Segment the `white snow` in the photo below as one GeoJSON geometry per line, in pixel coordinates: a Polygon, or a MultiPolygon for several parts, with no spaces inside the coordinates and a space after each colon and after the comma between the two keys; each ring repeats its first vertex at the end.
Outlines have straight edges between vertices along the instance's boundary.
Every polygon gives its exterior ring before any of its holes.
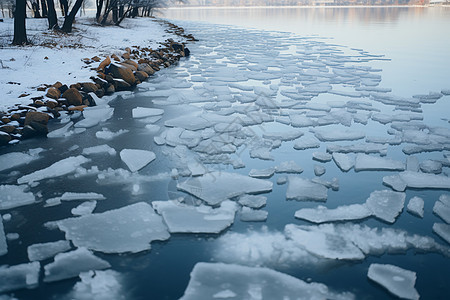
{"type": "Polygon", "coordinates": [[[44,282],[52,282],[66,279],[79,276],[80,272],[86,272],[92,270],[102,270],[111,267],[109,263],[104,260],[97,257],[90,251],[85,248],[79,248],[69,252],[57,254],[53,260],[55,261],[44,266],[45,273],[44,282]]]}
{"type": "Polygon", "coordinates": [[[215,205],[225,200],[245,194],[249,194],[272,191],[272,182],[265,180],[253,178],[236,173],[220,172],[215,171],[198,177],[191,178],[183,182],[177,183],[177,188],[183,191],[185,191],[203,200],[211,205],[215,205]]]}
{"type": "Polygon", "coordinates": [[[124,149],[120,152],[120,156],[123,162],[127,165],[131,172],[136,172],[143,168],[151,162],[156,159],[156,156],[154,152],[146,150],[134,149],[124,149]]]}
{"type": "Polygon", "coordinates": [[[213,208],[205,205],[195,206],[187,205],[174,200],[170,200],[168,201],[153,201],[152,204],[153,208],[162,216],[166,225],[171,233],[219,233],[233,224],[237,207],[236,203],[228,200],[221,202],[219,208],[213,208]]]}
{"type": "Polygon", "coordinates": [[[405,201],[406,195],[405,193],[396,192],[387,190],[382,190],[378,191],[375,191],[371,193],[369,198],[366,201],[366,205],[369,210],[378,218],[389,223],[394,223],[396,218],[401,212],[403,210],[405,201]]]}
{"type": "Polygon", "coordinates": [[[77,156],[74,156],[63,159],[53,164],[46,168],[36,171],[21,177],[16,181],[20,184],[29,183],[46,179],[51,178],[63,176],[71,173],[75,172],[78,167],[83,164],[90,161],[90,160],[81,155],[77,156]]]}
{"type": "Polygon", "coordinates": [[[298,177],[290,176],[288,180],[288,186],[286,194],[286,198],[289,200],[308,201],[326,201],[328,189],[322,185],[317,183],[312,182],[311,180],[305,179],[298,177]]]}
{"type": "Polygon", "coordinates": [[[0,293],[12,291],[24,288],[33,288],[37,287],[39,280],[40,266],[40,262],[32,262],[23,264],[6,267],[2,266],[0,268],[0,293]]]}
{"type": "Polygon", "coordinates": [[[102,213],[90,214],[75,218],[69,218],[55,222],[59,229],[65,232],[67,240],[71,240],[74,245],[78,247],[85,247],[89,249],[106,253],[117,253],[132,252],[134,253],[150,249],[150,242],[154,240],[167,240],[170,236],[161,217],[155,213],[151,206],[143,202],[133,204],[117,209],[107,211],[102,213]]]}
{"type": "Polygon", "coordinates": [[[408,270],[406,270],[394,265],[384,264],[376,264],[374,263],[370,265],[367,276],[370,279],[381,285],[394,295],[403,299],[413,299],[418,300],[420,296],[415,288],[416,277],[416,273],[408,270]]]}
{"type": "Polygon", "coordinates": [[[30,192],[26,192],[29,186],[25,185],[0,185],[0,210],[4,210],[13,208],[34,203],[35,199],[34,195],[30,192]]]}
{"type": "Polygon", "coordinates": [[[65,240],[59,240],[61,241],[43,243],[35,244],[28,246],[27,250],[29,261],[39,261],[47,259],[52,257],[59,253],[67,251],[71,249],[70,242],[65,240]]]}
{"type": "Polygon", "coordinates": [[[425,217],[424,216],[424,200],[421,198],[416,196],[412,198],[411,198],[408,203],[407,206],[407,210],[408,212],[421,218],[425,217]]]}
{"type": "Polygon", "coordinates": [[[405,164],[402,162],[386,158],[373,156],[365,154],[359,153],[356,157],[354,169],[357,171],[385,170],[392,171],[405,171],[405,164]]]}
{"type": "Polygon", "coordinates": [[[363,219],[372,215],[372,211],[371,211],[363,204],[354,204],[350,205],[340,206],[333,209],[329,209],[324,206],[319,206],[316,208],[304,208],[299,210],[295,212],[295,217],[297,218],[306,220],[315,223],[322,223],[326,222],[339,221],[356,220],[363,219]]]}
{"type": "Polygon", "coordinates": [[[164,112],[164,110],[155,108],[137,107],[133,109],[132,110],[132,117],[135,118],[142,118],[158,116],[163,114],[164,112]]]}
{"type": "Polygon", "coordinates": [[[183,296],[179,300],[208,300],[226,296],[235,295],[233,298],[238,299],[342,299],[353,299],[353,295],[348,292],[338,294],[330,291],[327,286],[319,283],[308,283],[289,275],[266,268],[241,266],[233,264],[213,263],[200,262],[195,265],[191,273],[191,278],[183,296]]]}

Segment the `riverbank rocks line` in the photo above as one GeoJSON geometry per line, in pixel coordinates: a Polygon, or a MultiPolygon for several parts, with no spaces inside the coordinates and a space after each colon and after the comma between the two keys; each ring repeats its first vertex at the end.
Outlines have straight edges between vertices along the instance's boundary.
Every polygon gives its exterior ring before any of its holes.
{"type": "MultiPolygon", "coordinates": [[[[137,85],[144,81],[158,71],[178,63],[181,58],[189,56],[190,52],[184,43],[176,42],[172,39],[168,39],[156,49],[138,46],[126,47],[122,53],[81,59],[96,75],[90,77],[91,82],[77,82],[69,85],[58,82],[51,84],[46,84],[36,87],[37,91],[45,92],[45,95],[29,98],[33,102],[26,106],[18,105],[5,112],[0,112],[0,146],[15,144],[23,139],[47,135],[48,131],[47,123],[51,120],[60,116],[60,111],[67,111],[71,114],[75,111],[83,111],[85,107],[97,105],[89,93],[93,93],[100,98],[118,91],[132,90],[137,85]]],[[[192,35],[184,33],[184,29],[164,20],[156,21],[167,27],[166,32],[177,35],[189,42],[197,41],[192,35]]]]}

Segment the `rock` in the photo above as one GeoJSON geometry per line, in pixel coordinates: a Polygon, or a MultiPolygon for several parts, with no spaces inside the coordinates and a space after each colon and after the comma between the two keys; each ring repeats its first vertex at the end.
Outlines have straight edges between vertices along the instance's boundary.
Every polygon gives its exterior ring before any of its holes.
{"type": "Polygon", "coordinates": [[[136,71],[134,74],[137,79],[142,82],[146,80],[147,79],[149,75],[146,72],[142,71],[136,71]]]}
{"type": "Polygon", "coordinates": [[[155,72],[155,71],[149,64],[145,63],[142,63],[138,65],[138,71],[142,71],[146,73],[148,76],[149,74],[149,76],[154,74],[155,72]]]}
{"type": "Polygon", "coordinates": [[[111,54],[111,58],[115,59],[114,60],[119,62],[120,60],[120,58],[115,54],[113,54],[112,56],[111,54]]]}
{"type": "Polygon", "coordinates": [[[174,52],[176,52],[180,53],[184,51],[184,45],[179,43],[172,43],[171,48],[172,48],[174,52]]]}
{"type": "Polygon", "coordinates": [[[60,90],[61,94],[65,94],[63,93],[69,89],[70,88],[66,85],[62,85],[62,86],[58,88],[60,90]]]}
{"type": "Polygon", "coordinates": [[[109,67],[109,71],[113,77],[120,79],[122,79],[131,86],[135,84],[136,80],[135,75],[134,77],[133,71],[118,64],[112,63],[111,63],[109,67]]]}
{"type": "Polygon", "coordinates": [[[43,101],[41,100],[36,100],[34,101],[34,105],[36,105],[38,107],[44,106],[45,105],[43,101]]]}
{"type": "Polygon", "coordinates": [[[53,100],[47,100],[45,104],[48,108],[53,109],[58,106],[58,102],[52,99],[53,100]]]}
{"type": "Polygon", "coordinates": [[[127,52],[122,54],[122,58],[128,60],[126,59],[130,59],[130,53],[127,52]]]}
{"type": "Polygon", "coordinates": [[[186,46],[184,49],[184,53],[185,57],[189,57],[190,55],[190,51],[186,46]]]}
{"type": "Polygon", "coordinates": [[[79,106],[73,106],[68,108],[69,111],[83,111],[84,109],[85,108],[89,106],[85,105],[81,105],[79,106]]]}
{"type": "Polygon", "coordinates": [[[38,122],[32,121],[30,124],[25,126],[24,128],[28,126],[30,126],[34,129],[36,137],[37,136],[46,136],[48,132],[48,128],[46,124],[43,124],[38,122]]]}
{"type": "Polygon", "coordinates": [[[68,104],[71,105],[78,106],[82,104],[82,97],[80,93],[77,89],[73,88],[71,88],[69,89],[63,93],[62,97],[66,99],[68,104]]]}
{"type": "Polygon", "coordinates": [[[114,79],[113,85],[114,84],[115,91],[120,91],[129,90],[131,87],[131,85],[122,79],[114,79]]]}
{"type": "Polygon", "coordinates": [[[86,82],[81,84],[82,88],[82,92],[83,91],[87,93],[92,92],[96,92],[98,90],[98,86],[97,88],[96,84],[90,82],[86,82]]]}
{"type": "Polygon", "coordinates": [[[10,135],[1,131],[0,132],[0,146],[3,145],[7,145],[11,140],[12,139],[10,135]]]}
{"type": "Polygon", "coordinates": [[[63,85],[62,83],[58,81],[57,83],[56,81],[56,83],[51,86],[58,89],[63,85]]]}
{"type": "Polygon", "coordinates": [[[82,89],[82,85],[79,83],[74,84],[70,85],[70,88],[74,88],[78,90],[81,90],[82,89]]]}
{"type": "Polygon", "coordinates": [[[105,69],[111,62],[111,60],[109,56],[107,56],[107,58],[100,63],[98,68],[96,69],[99,70],[105,70],[105,69]]]}
{"type": "Polygon", "coordinates": [[[28,125],[32,124],[33,122],[45,125],[47,124],[49,119],[49,115],[45,113],[32,111],[28,111],[25,118],[25,126],[28,125]]]}
{"type": "Polygon", "coordinates": [[[102,88],[100,88],[95,91],[96,96],[100,98],[104,96],[105,94],[105,90],[102,88]]]}
{"type": "Polygon", "coordinates": [[[57,100],[61,95],[61,94],[60,90],[54,87],[52,87],[48,89],[46,96],[53,99],[57,100]]]}
{"type": "Polygon", "coordinates": [[[135,67],[137,70],[138,66],[138,63],[134,62],[136,61],[130,60],[126,60],[122,62],[124,64],[131,65],[135,67]]]}
{"type": "Polygon", "coordinates": [[[105,92],[106,94],[110,94],[114,93],[116,89],[115,90],[115,86],[116,85],[112,84],[108,86],[105,92]]]}
{"type": "Polygon", "coordinates": [[[16,131],[16,127],[12,125],[4,125],[0,126],[0,131],[10,134],[8,133],[14,133],[16,131]]]}
{"type": "Polygon", "coordinates": [[[136,67],[133,65],[122,62],[121,61],[120,65],[124,66],[124,67],[133,71],[137,71],[137,67],[136,67]]]}
{"type": "Polygon", "coordinates": [[[97,56],[95,56],[90,59],[95,62],[99,62],[101,59],[97,56]]]}

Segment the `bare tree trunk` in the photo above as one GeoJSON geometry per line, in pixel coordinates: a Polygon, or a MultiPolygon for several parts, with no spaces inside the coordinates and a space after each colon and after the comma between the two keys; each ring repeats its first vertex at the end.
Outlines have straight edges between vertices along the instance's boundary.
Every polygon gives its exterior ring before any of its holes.
{"type": "Polygon", "coordinates": [[[41,18],[41,16],[39,10],[40,10],[39,7],[39,2],[33,2],[32,5],[32,9],[34,17],[35,18],[41,18]]]}
{"type": "Polygon", "coordinates": [[[23,45],[28,44],[28,42],[26,32],[26,22],[25,24],[26,16],[26,0],[16,0],[16,6],[14,14],[14,34],[13,45],[23,45]]]}
{"type": "Polygon", "coordinates": [[[41,0],[42,16],[44,18],[46,18],[48,14],[47,11],[47,5],[45,1],[46,0],[41,0]]]}
{"type": "Polygon", "coordinates": [[[74,5],[70,12],[65,18],[64,23],[62,29],[63,32],[68,33],[72,32],[72,26],[75,19],[75,17],[79,10],[83,2],[83,0],[77,0],[74,5]]]}
{"type": "Polygon", "coordinates": [[[99,21],[101,13],[103,6],[104,0],[96,0],[96,18],[97,22],[99,21]]]}
{"type": "Polygon", "coordinates": [[[130,4],[125,12],[123,12],[123,13],[119,20],[114,24],[117,26],[119,26],[122,21],[124,20],[128,13],[132,10],[132,6],[130,4]]]}
{"type": "Polygon", "coordinates": [[[116,23],[118,20],[118,9],[116,5],[114,5],[114,7],[112,9],[112,13],[113,23],[116,23]]]}
{"type": "Polygon", "coordinates": [[[49,25],[49,29],[59,29],[59,25],[58,25],[56,12],[53,0],[47,0],[48,12],[48,17],[47,15],[49,25]]]}
{"type": "Polygon", "coordinates": [[[66,17],[68,13],[69,7],[68,0],[59,0],[60,4],[61,11],[63,16],[66,17]]]}

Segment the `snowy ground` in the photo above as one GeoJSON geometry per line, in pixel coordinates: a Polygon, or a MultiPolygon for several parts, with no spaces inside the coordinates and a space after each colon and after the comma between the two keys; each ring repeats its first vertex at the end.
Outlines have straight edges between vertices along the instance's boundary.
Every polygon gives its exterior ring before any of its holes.
{"type": "Polygon", "coordinates": [[[78,82],[90,82],[89,77],[97,73],[89,68],[97,65],[87,65],[83,62],[83,58],[91,58],[95,56],[104,57],[113,54],[119,55],[123,53],[126,47],[139,46],[157,49],[160,44],[170,38],[179,41],[178,37],[165,31],[166,27],[152,19],[146,18],[126,19],[121,23],[121,27],[114,26],[106,27],[101,27],[95,24],[94,19],[90,18],[77,18],[73,34],[65,35],[51,31],[47,29],[48,24],[46,19],[38,19],[28,18],[26,22],[28,38],[32,45],[21,47],[10,46],[13,36],[13,19],[6,19],[0,23],[0,112],[5,111],[10,107],[20,103],[26,105],[32,103],[32,97],[42,96],[46,93],[37,91],[35,89],[43,84],[53,84],[58,81],[68,85],[78,82]],[[23,94],[29,94],[29,96],[18,98],[23,94]]]}

